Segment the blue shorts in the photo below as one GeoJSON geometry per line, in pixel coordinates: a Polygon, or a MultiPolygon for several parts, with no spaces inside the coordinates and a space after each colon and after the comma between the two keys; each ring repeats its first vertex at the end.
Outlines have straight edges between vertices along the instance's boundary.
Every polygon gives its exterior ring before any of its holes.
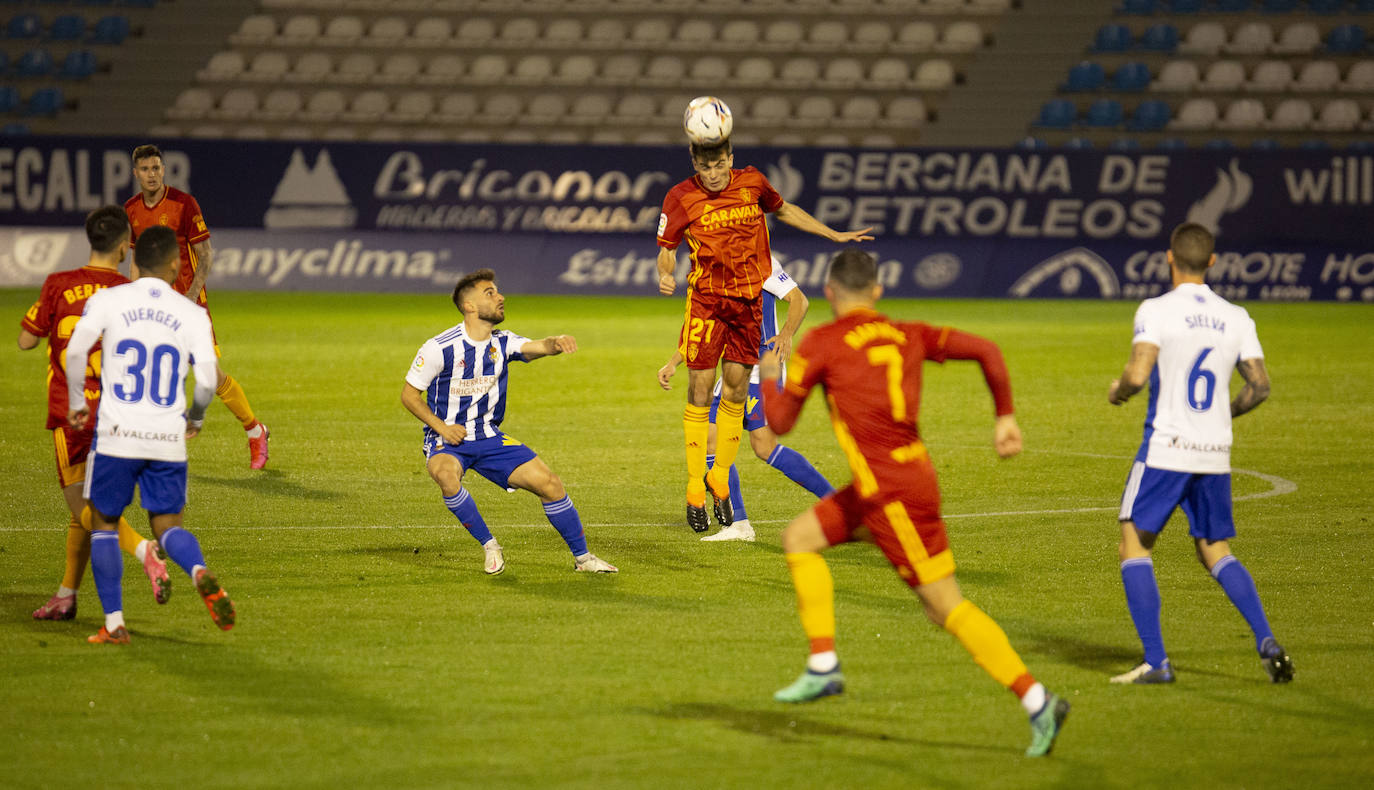
{"type": "MultiPolygon", "coordinates": [[[[754,382],[750,382],[745,406],[744,427],[746,431],[753,431],[766,426],[766,420],[764,415],[760,385],[754,382]]],[[[721,384],[718,379],[709,413],[709,422],[716,423],[717,412],[721,398],[721,384]]]]}
{"type": "Polygon", "coordinates": [[[96,511],[108,517],[119,517],[132,502],[135,484],[138,488],[142,507],[152,514],[174,514],[183,512],[186,499],[187,475],[187,462],[181,462],[115,457],[92,452],[87,459],[87,473],[84,494],[96,511]]]}
{"type": "Polygon", "coordinates": [[[1123,494],[1119,520],[1133,522],[1138,529],[1157,534],[1162,530],[1175,508],[1181,506],[1189,522],[1191,536],[1211,541],[1227,540],[1235,536],[1230,474],[1209,474],[1169,471],[1149,467],[1137,460],[1133,465],[1123,494]]]}
{"type": "Polygon", "coordinates": [[[475,471],[493,483],[504,488],[510,488],[509,475],[521,465],[537,457],[536,453],[518,440],[498,432],[494,437],[478,440],[466,440],[455,446],[440,442],[438,435],[427,430],[423,448],[426,460],[436,454],[446,454],[456,457],[463,469],[475,471]]]}

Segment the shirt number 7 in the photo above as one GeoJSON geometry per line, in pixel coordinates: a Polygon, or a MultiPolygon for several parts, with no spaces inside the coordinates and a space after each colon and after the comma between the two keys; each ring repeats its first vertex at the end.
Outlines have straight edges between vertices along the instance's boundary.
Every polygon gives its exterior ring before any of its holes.
{"type": "Polygon", "coordinates": [[[898,346],[888,344],[867,348],[867,359],[872,366],[885,366],[888,392],[891,403],[893,420],[898,423],[905,422],[907,418],[906,398],[902,389],[903,373],[903,360],[898,346]]]}

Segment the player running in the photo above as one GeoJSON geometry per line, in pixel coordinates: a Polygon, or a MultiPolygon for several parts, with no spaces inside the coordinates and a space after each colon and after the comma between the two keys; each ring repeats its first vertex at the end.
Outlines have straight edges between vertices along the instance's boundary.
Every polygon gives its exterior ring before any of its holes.
{"type": "MultiPolygon", "coordinates": [[[[165,183],[162,153],[155,145],[141,145],[133,151],[134,174],[140,184],[140,193],[128,199],[124,205],[132,230],[132,239],[135,244],[141,233],[149,227],[164,226],[174,229],[177,237],[180,261],[174,288],[208,311],[208,295],[205,287],[213,260],[210,234],[197,201],[192,196],[165,183]]],[[[251,469],[263,469],[268,459],[269,430],[256,418],[242,386],[218,365],[219,345],[215,342],[217,381],[216,394],[242,424],[248,440],[251,469]]],[[[131,276],[138,279],[136,260],[131,276]]]]}
{"type": "Polygon", "coordinates": [[[484,268],[460,278],[451,296],[464,321],[425,341],[404,380],[401,404],[425,425],[422,449],[430,476],[439,485],[445,505],[485,550],[484,572],[493,576],[505,570],[504,550],[494,538],[461,479],[469,468],[501,487],[526,489],[540,498],[546,517],[573,553],[575,572],[616,573],[619,569],[590,553],[579,515],[560,479],[532,449],[499,430],[505,414],[508,362],[528,361],[578,350],[574,336],[557,334],[536,341],[494,327],[505,319],[504,298],[497,290],[495,272],[484,268]]]}
{"type": "Polygon", "coordinates": [[[688,525],[698,534],[710,529],[704,499],[711,493],[717,523],[726,528],[734,522],[729,493],[728,472],[736,457],[742,435],[750,369],[758,362],[762,315],[760,292],[771,271],[771,254],[765,216],[768,212],[795,228],[838,242],[871,241],[870,229],[838,232],[782,198],[761,172],[751,166],[735,170],[731,142],[727,139],[715,145],[690,144],[690,152],[695,175],[673,187],[665,197],[657,234],[659,293],[671,296],[675,290],[676,248],[686,239],[693,265],[687,277],[688,296],[679,347],[689,370],[687,401],[683,419],[687,466],[686,517],[688,525]],[[709,405],[718,364],[722,380],[715,459],[708,470],[706,461],[709,405]]]}
{"type": "Polygon", "coordinates": [[[834,545],[858,539],[865,530],[920,599],[929,618],[957,638],[981,667],[1016,695],[1030,717],[1032,740],[1025,754],[1038,757],[1050,753],[1070,706],[1034,679],[995,620],[963,596],[954,576],[955,567],[940,512],[935,470],[917,429],[923,362],[967,358],[979,362],[996,407],[994,447],[1003,459],[1020,453],[1022,440],[1013,412],[1010,383],[1000,350],[991,341],[950,328],[892,320],[874,310],[881,291],[872,257],[852,247],[834,257],[824,289],[836,319],[808,333],[789,362],[785,387],[778,389],[779,359],[770,353],[761,360],[762,389],[768,423],[780,436],[791,430],[811,389],[823,387],[835,433],[854,475],[853,481],[794,519],[782,533],[782,544],[797,596],[800,618],[811,649],[804,674],[774,695],[779,702],[800,703],[843,692],[844,681],[835,649],[833,581],[821,552],[834,545]]]}
{"type": "MultiPolygon", "coordinates": [[[[835,490],[800,452],[779,443],[776,436],[768,427],[763,415],[758,368],[754,365],[749,376],[747,407],[743,426],[749,435],[751,447],[758,458],[819,498],[835,490]]],[[[795,336],[809,308],[809,301],[796,282],[787,275],[777,260],[773,259],[771,272],[762,289],[762,323],[760,356],[776,346],[783,357],[790,356],[795,336]],[[788,304],[787,317],[780,332],[777,324],[776,303],[780,300],[788,304]]],[[[701,541],[755,541],[755,532],[748,519],[736,465],[729,468],[730,499],[733,522],[715,533],[701,537],[701,541]]],[[[706,464],[713,465],[722,383],[716,380],[709,416],[709,428],[706,464]]],[[[656,374],[662,389],[671,390],[670,379],[683,360],[681,352],[677,351],[656,374]]]]}
{"type": "Polygon", "coordinates": [[[1228,540],[1235,536],[1231,494],[1230,457],[1233,418],[1249,412],[1268,397],[1270,385],[1254,323],[1245,309],[1222,299],[1205,284],[1205,272],[1215,261],[1213,234],[1200,224],[1186,223],[1173,230],[1168,254],[1174,288],[1168,293],[1142,302],[1135,315],[1132,351],[1122,376],[1111,383],[1108,399],[1119,406],[1150,382],[1150,393],[1143,440],[1125,486],[1119,518],[1121,530],[1120,566],[1128,607],[1145,652],[1142,663],[1110,680],[1115,683],[1173,683],[1175,676],[1163,645],[1160,617],[1161,601],[1151,555],[1155,542],[1174,510],[1181,506],[1188,519],[1198,557],[1250,626],[1262,664],[1274,683],[1292,681],[1294,670],[1290,657],[1274,638],[1253,580],[1244,565],[1230,552],[1228,540]],[[1226,400],[1233,371],[1238,371],[1246,384],[1232,400],[1226,400]]]}
{"type": "MultiPolygon", "coordinates": [[[[91,248],[87,264],[79,269],[54,273],[45,278],[39,298],[23,317],[17,345],[22,351],[37,347],[40,338],[48,337],[48,427],[53,433],[59,484],[70,512],[63,579],[55,595],[32,613],[39,620],[70,620],[76,616],[77,595],[90,555],[90,515],[82,491],[88,453],[93,439],[93,425],[74,430],[67,422],[68,385],[64,363],[69,338],[90,296],[103,289],[130,282],[118,270],[130,246],[129,224],[122,207],[106,206],[93,211],[86,219],[86,234],[91,248]]],[[[167,602],[172,587],[157,546],[135,531],[123,518],[117,525],[119,547],[140,560],[153,588],[158,603],[167,602]]],[[[93,350],[83,377],[83,396],[94,411],[100,399],[100,350],[93,350]]]]}
{"type": "Polygon", "coordinates": [[[85,370],[89,349],[102,339],[105,351],[96,435],[87,471],[85,491],[93,512],[91,566],[105,615],[105,625],[87,641],[99,644],[127,644],[130,638],[123,618],[120,563],[115,527],[137,488],[153,529],[169,557],[190,576],[217,626],[226,631],[236,622],[233,605],[213,574],[208,571],[198,542],[182,525],[187,483],[186,439],[199,433],[206,407],[213,398],[216,374],[212,332],[208,313],[170,287],[177,275],[178,240],[171,228],[155,227],[142,234],[134,248],[140,278],[93,294],[72,334],[67,350],[69,424],[80,431],[90,423],[91,413],[82,393],[81,371],[85,370]],[[190,370],[195,372],[194,398],[187,409],[184,383],[190,370]]]}

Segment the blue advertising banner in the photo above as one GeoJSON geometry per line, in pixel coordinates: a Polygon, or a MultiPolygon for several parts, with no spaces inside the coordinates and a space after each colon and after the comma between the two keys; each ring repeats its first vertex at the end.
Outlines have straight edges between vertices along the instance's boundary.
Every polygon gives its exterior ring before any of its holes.
{"type": "MultiPolygon", "coordinates": [[[[1186,220],[1215,229],[1221,255],[1212,275],[1218,290],[1233,299],[1374,300],[1374,243],[1367,229],[1374,218],[1374,156],[1312,151],[1241,151],[1129,152],[980,150],[853,150],[749,148],[736,151],[736,166],[757,165],[786,198],[835,228],[874,227],[886,288],[899,296],[1139,298],[1161,292],[1169,283],[1163,252],[1170,229],[1186,220]]],[[[196,195],[214,236],[213,287],[332,290],[422,290],[453,280],[458,272],[488,265],[500,271],[507,291],[537,293],[654,293],[654,236],[663,195],[691,172],[683,147],[514,146],[376,143],[180,140],[163,144],[167,181],[196,195]]],[[[0,145],[0,284],[26,284],[49,266],[80,265],[85,243],[79,231],[86,212],[136,193],[129,153],[142,138],[13,138],[0,145]]],[[[801,284],[818,288],[833,245],[774,222],[774,249],[801,284]]]]}

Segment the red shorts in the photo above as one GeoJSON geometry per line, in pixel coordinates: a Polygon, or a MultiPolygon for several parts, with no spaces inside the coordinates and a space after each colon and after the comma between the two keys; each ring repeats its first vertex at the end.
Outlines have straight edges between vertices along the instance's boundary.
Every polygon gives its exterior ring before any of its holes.
{"type": "Polygon", "coordinates": [[[875,542],[907,584],[914,587],[940,580],[952,574],[955,568],[944,523],[939,514],[939,494],[935,488],[933,467],[927,462],[916,466],[929,470],[929,488],[919,479],[912,485],[892,488],[893,494],[882,490],[874,497],[862,498],[853,483],[821,500],[813,508],[828,542],[833,545],[864,539],[875,542]]]}
{"type": "Polygon", "coordinates": [[[90,449],[94,434],[94,420],[90,420],[88,429],[77,431],[68,426],[62,426],[53,429],[55,457],[60,487],[64,488],[75,483],[83,481],[85,476],[85,462],[90,449]]]}
{"type": "Polygon", "coordinates": [[[762,328],[762,300],[704,294],[691,290],[687,300],[687,312],[680,336],[679,349],[689,369],[714,369],[721,359],[751,366],[757,364],[762,328]]]}

